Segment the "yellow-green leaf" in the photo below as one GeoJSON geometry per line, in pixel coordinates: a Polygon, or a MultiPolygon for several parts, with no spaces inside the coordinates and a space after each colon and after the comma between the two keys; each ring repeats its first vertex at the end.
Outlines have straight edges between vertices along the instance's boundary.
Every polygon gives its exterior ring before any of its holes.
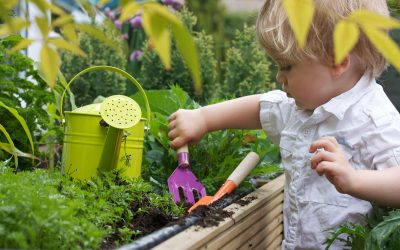
{"type": "Polygon", "coordinates": [[[63,26],[61,30],[62,34],[69,40],[76,44],[78,44],[79,40],[74,24],[70,23],[63,26]]]}
{"type": "Polygon", "coordinates": [[[15,150],[15,146],[9,134],[4,127],[0,124],[0,131],[4,134],[6,138],[9,143],[11,150],[12,148],[12,153],[14,157],[15,166],[18,167],[18,158],[15,150]]]}
{"type": "Polygon", "coordinates": [[[0,37],[7,35],[8,35],[11,33],[17,33],[21,30],[29,25],[29,22],[21,18],[11,18],[9,22],[1,25],[0,28],[0,37]]]}
{"type": "MultiPolygon", "coordinates": [[[[190,33],[184,25],[177,16],[172,13],[168,8],[159,4],[150,2],[150,3],[143,4],[144,13],[149,12],[158,17],[164,20],[165,25],[171,29],[178,49],[180,52],[192,75],[194,83],[196,93],[199,94],[201,93],[201,76],[199,59],[197,50],[193,39],[190,33]]],[[[144,26],[147,25],[147,20],[143,19],[144,26]]]]}
{"type": "Polygon", "coordinates": [[[62,16],[66,15],[65,11],[63,10],[57,6],[53,4],[49,4],[49,10],[53,13],[57,15],[62,16]]]}
{"type": "Polygon", "coordinates": [[[51,38],[50,40],[49,38],[49,43],[50,43],[54,44],[57,48],[61,48],[67,50],[71,52],[82,56],[86,56],[85,52],[80,49],[79,46],[77,46],[61,38],[51,38]]]}
{"type": "Polygon", "coordinates": [[[350,20],[358,23],[363,26],[369,26],[379,28],[391,29],[392,28],[400,28],[400,21],[394,18],[392,18],[380,15],[374,12],[366,10],[356,10],[358,11],[353,11],[348,18],[350,20]]]}
{"type": "Polygon", "coordinates": [[[53,21],[52,22],[52,27],[57,27],[62,26],[68,23],[71,23],[73,21],[73,17],[70,15],[62,15],[53,21]]]}
{"type": "Polygon", "coordinates": [[[17,110],[4,104],[4,103],[0,101],[0,106],[4,108],[10,112],[18,121],[24,130],[24,131],[27,136],[31,146],[32,151],[34,154],[34,147],[32,137],[29,129],[25,121],[22,116],[20,116],[17,110]]]}
{"type": "Polygon", "coordinates": [[[37,6],[38,10],[39,8],[42,12],[43,13],[47,13],[45,12],[49,9],[49,5],[46,0],[28,0],[33,3],[37,6]]]}
{"type": "Polygon", "coordinates": [[[51,88],[53,89],[55,85],[56,79],[56,77],[58,73],[60,65],[60,58],[57,52],[52,48],[46,44],[45,43],[42,47],[40,55],[41,62],[42,64],[42,68],[46,78],[46,80],[51,88]]]}
{"type": "Polygon", "coordinates": [[[13,53],[17,51],[22,50],[29,46],[34,40],[30,39],[24,39],[22,40],[12,48],[10,50],[11,53],[13,53]]]}
{"type": "Polygon", "coordinates": [[[313,17],[315,9],[314,5],[313,0],[283,0],[283,6],[288,16],[289,21],[295,35],[301,48],[305,46],[309,29],[312,22],[313,17]]]}
{"type": "Polygon", "coordinates": [[[129,2],[121,9],[121,13],[120,18],[119,18],[121,22],[124,22],[130,18],[137,14],[138,10],[140,9],[140,5],[138,3],[134,2],[129,2]]]}
{"type": "Polygon", "coordinates": [[[47,39],[48,35],[50,31],[50,29],[47,17],[36,17],[35,20],[39,28],[44,39],[47,39]]]}
{"type": "Polygon", "coordinates": [[[372,28],[368,26],[362,26],[363,31],[371,42],[386,59],[399,71],[400,71],[400,50],[396,43],[387,35],[387,33],[374,28],[372,28]]]}
{"type": "Polygon", "coordinates": [[[165,19],[161,16],[153,12],[146,11],[142,14],[143,22],[143,26],[146,33],[149,38],[150,42],[154,45],[154,49],[159,56],[162,62],[167,69],[171,69],[170,48],[170,35],[168,27],[168,24],[165,19]]]}
{"type": "Polygon", "coordinates": [[[201,82],[200,65],[196,46],[189,32],[184,25],[180,24],[175,24],[171,26],[176,44],[178,49],[187,65],[193,77],[195,90],[196,94],[200,95],[202,91],[201,82]]]}
{"type": "Polygon", "coordinates": [[[116,45],[113,40],[109,39],[106,34],[105,34],[94,26],[89,24],[78,24],[76,27],[80,30],[85,32],[90,35],[94,37],[105,44],[111,48],[115,50],[119,50],[118,49],[116,45]]]}
{"type": "Polygon", "coordinates": [[[338,22],[335,27],[333,36],[334,42],[334,47],[335,63],[340,64],[345,57],[349,54],[356,44],[359,38],[360,31],[358,25],[352,22],[345,19],[338,22]]]}
{"type": "Polygon", "coordinates": [[[9,153],[10,154],[14,154],[15,152],[17,156],[22,157],[28,158],[40,161],[40,158],[36,157],[35,155],[23,152],[20,150],[14,147],[14,148],[8,143],[1,143],[0,141],[0,149],[1,149],[9,153]]]}

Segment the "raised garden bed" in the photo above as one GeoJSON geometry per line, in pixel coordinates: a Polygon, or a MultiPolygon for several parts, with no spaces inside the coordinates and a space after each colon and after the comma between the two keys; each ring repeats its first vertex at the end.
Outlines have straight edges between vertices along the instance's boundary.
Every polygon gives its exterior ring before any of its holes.
{"type": "MultiPolygon", "coordinates": [[[[258,189],[223,209],[233,214],[226,218],[216,226],[210,226],[204,227],[199,225],[195,225],[188,228],[166,240],[153,248],[157,250],[186,249],[280,249],[283,235],[283,219],[282,215],[283,201],[283,197],[284,175],[281,175],[258,189]]],[[[122,247],[121,250],[134,249],[149,249],[144,245],[140,246],[134,243],[122,247]]]]}

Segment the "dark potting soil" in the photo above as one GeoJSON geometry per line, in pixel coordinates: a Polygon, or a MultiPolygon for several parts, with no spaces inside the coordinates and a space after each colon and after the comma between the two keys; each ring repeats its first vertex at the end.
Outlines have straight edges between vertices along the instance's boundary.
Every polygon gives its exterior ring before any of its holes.
{"type": "MultiPolygon", "coordinates": [[[[116,247],[114,243],[119,241],[122,237],[117,231],[125,226],[126,226],[133,231],[139,231],[142,233],[135,235],[134,233],[131,238],[132,242],[161,228],[173,225],[181,225],[185,223],[185,219],[190,216],[196,216],[198,219],[195,224],[202,227],[218,226],[225,218],[229,217],[234,213],[222,209],[233,202],[243,204],[251,202],[251,200],[246,199],[243,201],[238,201],[238,197],[231,194],[225,196],[219,200],[207,206],[200,205],[189,214],[184,215],[179,218],[174,218],[171,216],[156,208],[150,208],[144,213],[139,213],[137,211],[150,203],[146,200],[141,204],[134,202],[130,205],[131,212],[135,215],[129,223],[121,221],[116,224],[116,230],[104,240],[101,246],[101,249],[115,249],[116,247]]],[[[189,203],[184,205],[186,212],[191,206],[189,203]]]]}

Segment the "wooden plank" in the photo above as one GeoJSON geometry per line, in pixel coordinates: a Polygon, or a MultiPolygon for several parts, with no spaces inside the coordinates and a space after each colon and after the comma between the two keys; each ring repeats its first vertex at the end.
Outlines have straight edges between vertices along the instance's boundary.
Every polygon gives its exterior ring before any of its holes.
{"type": "Polygon", "coordinates": [[[231,249],[235,249],[239,247],[243,242],[247,242],[250,237],[265,227],[282,213],[282,194],[278,196],[265,206],[260,208],[257,212],[255,212],[244,218],[240,221],[227,230],[218,237],[215,238],[206,245],[212,249],[216,249],[227,246],[231,249]]]}
{"type": "Polygon", "coordinates": [[[214,238],[219,236],[223,232],[229,229],[234,224],[253,212],[257,210],[271,200],[277,195],[282,192],[284,183],[284,175],[281,175],[267,184],[244,197],[244,199],[254,199],[247,205],[242,207],[238,204],[232,204],[223,210],[231,211],[234,213],[231,218],[227,218],[216,227],[211,227],[203,228],[199,226],[193,226],[174,236],[155,247],[153,249],[159,250],[184,249],[196,249],[204,246],[214,238]]]}
{"type": "Polygon", "coordinates": [[[281,244],[282,239],[283,225],[281,224],[279,224],[273,231],[268,234],[268,236],[263,239],[258,245],[253,248],[255,249],[273,249],[279,244],[281,244]]]}
{"type": "Polygon", "coordinates": [[[239,248],[235,248],[240,250],[244,249],[248,249],[254,246],[258,245],[275,230],[278,226],[282,226],[283,216],[281,212],[278,217],[275,218],[263,228],[254,234],[249,237],[246,241],[242,241],[241,240],[242,244],[239,248]]]}

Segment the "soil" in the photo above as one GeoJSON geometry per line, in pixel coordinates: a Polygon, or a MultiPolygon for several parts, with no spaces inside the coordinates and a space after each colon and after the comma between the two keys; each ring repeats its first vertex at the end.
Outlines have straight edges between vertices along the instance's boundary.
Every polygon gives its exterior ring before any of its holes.
{"type": "MultiPolygon", "coordinates": [[[[178,219],[164,213],[160,210],[155,208],[149,208],[146,213],[138,213],[139,208],[143,207],[143,202],[141,205],[134,201],[130,206],[130,211],[135,215],[127,226],[133,231],[140,231],[141,233],[136,235],[132,235],[131,240],[134,241],[141,237],[149,234],[157,230],[167,226],[184,223],[186,217],[191,216],[196,216],[200,219],[194,224],[203,227],[218,226],[220,222],[226,218],[231,216],[233,212],[224,211],[223,208],[225,204],[224,203],[230,196],[226,196],[221,199],[207,206],[201,205],[199,206],[190,213],[183,216],[178,219]]],[[[122,236],[118,233],[118,229],[123,228],[126,222],[120,221],[115,226],[117,229],[102,242],[101,249],[115,249],[116,247],[114,243],[120,241],[122,236]]],[[[186,212],[191,206],[189,203],[184,206],[187,207],[186,212]]],[[[249,203],[251,201],[241,201],[249,203]]],[[[148,201],[144,201],[145,204],[148,201]]]]}

